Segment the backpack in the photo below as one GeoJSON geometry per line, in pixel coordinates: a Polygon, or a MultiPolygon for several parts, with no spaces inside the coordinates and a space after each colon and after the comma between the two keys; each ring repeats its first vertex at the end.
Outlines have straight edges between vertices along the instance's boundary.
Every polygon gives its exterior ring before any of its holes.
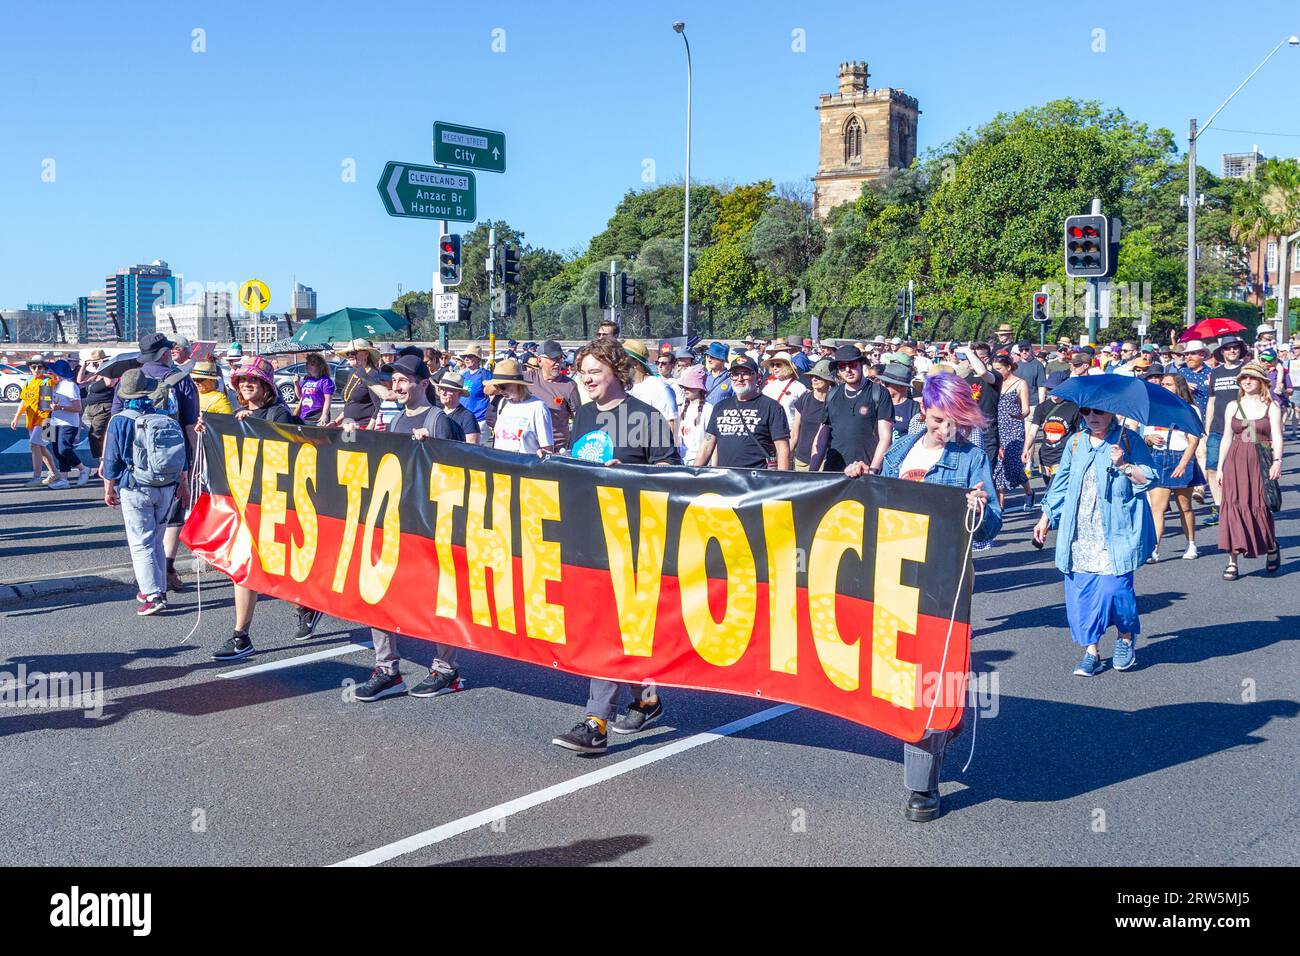
{"type": "Polygon", "coordinates": [[[186,438],[177,420],[167,415],[156,413],[145,414],[128,408],[120,413],[135,422],[130,469],[132,477],[137,485],[149,487],[164,487],[177,484],[186,467],[186,438]]]}

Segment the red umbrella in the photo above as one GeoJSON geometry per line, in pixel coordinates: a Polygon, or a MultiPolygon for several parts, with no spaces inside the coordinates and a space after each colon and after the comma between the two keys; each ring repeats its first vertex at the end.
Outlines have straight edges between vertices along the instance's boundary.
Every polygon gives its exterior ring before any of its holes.
{"type": "Polygon", "coordinates": [[[1225,317],[1206,319],[1196,323],[1180,335],[1180,341],[1184,342],[1195,339],[1217,338],[1229,333],[1244,331],[1246,326],[1225,317]]]}

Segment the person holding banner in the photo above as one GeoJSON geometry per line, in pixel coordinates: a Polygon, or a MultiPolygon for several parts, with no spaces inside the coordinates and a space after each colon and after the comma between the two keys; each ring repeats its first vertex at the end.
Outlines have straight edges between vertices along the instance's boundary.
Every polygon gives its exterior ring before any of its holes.
{"type": "Polygon", "coordinates": [[[1048,530],[1059,525],[1055,554],[1057,568],[1065,575],[1065,598],[1067,617],[1074,641],[1086,649],[1073,674],[1091,678],[1106,668],[1099,656],[1099,640],[1113,624],[1118,632],[1111,665],[1118,671],[1128,670],[1136,663],[1135,644],[1141,629],[1133,580],[1135,571],[1151,556],[1157,543],[1147,493],[1157,475],[1147,444],[1119,425],[1114,414],[1099,408],[1081,408],[1083,428],[1070,439],[1059,469],[1045,495],[1040,519],[1032,531],[1035,544],[1044,544],[1048,530]]]}
{"type": "Polygon", "coordinates": [[[498,450],[534,455],[553,452],[555,445],[551,412],[543,402],[530,392],[528,380],[524,376],[520,363],[514,359],[504,359],[496,364],[491,381],[494,390],[502,396],[502,402],[498,410],[493,428],[493,447],[498,450]]]}
{"type": "Polygon", "coordinates": [[[753,358],[745,356],[735,359],[730,368],[733,395],[716,403],[703,440],[694,462],[696,467],[708,466],[711,460],[715,466],[754,469],[790,470],[790,431],[786,413],[778,402],[762,393],[758,366],[753,358]]]}
{"type": "MultiPolygon", "coordinates": [[[[582,406],[574,420],[572,454],[576,458],[611,466],[680,464],[676,437],[660,411],[630,394],[633,359],[615,338],[600,338],[583,347],[577,355],[578,374],[592,401],[582,406]]],[[[592,677],[584,718],[569,732],[552,738],[553,745],[580,753],[599,754],[607,751],[607,732],[634,734],[662,718],[664,710],[654,685],[627,685],[592,677]],[[631,691],[634,702],[614,721],[620,689],[625,686],[631,691]]]]}
{"type": "MultiPolygon", "coordinates": [[[[1002,526],[1002,511],[996,496],[990,497],[988,489],[993,487],[993,472],[986,453],[970,439],[987,424],[966,383],[950,372],[929,375],[922,390],[925,429],[892,442],[882,464],[881,477],[967,488],[967,506],[981,516],[972,535],[972,544],[990,543],[1002,526]]],[[[907,820],[926,823],[940,815],[939,779],[947,744],[960,733],[960,727],[947,731],[928,731],[918,744],[904,743],[904,784],[909,793],[903,810],[907,820]]],[[[872,473],[866,461],[860,460],[845,468],[846,477],[861,477],[872,473]]]]}
{"type": "MultiPolygon", "coordinates": [[[[427,401],[425,385],[428,372],[421,356],[406,355],[382,367],[382,371],[392,376],[392,391],[403,407],[388,430],[392,434],[409,434],[413,440],[422,441],[430,438],[464,442],[465,432],[441,407],[431,407],[427,401]]],[[[353,687],[353,700],[371,702],[390,696],[407,694],[408,690],[400,670],[400,657],[396,649],[396,636],[388,631],[371,627],[376,664],[368,680],[353,687]]],[[[434,643],[434,658],[427,676],[408,691],[410,696],[426,698],[457,692],[465,686],[458,673],[457,650],[454,646],[434,643]]]]}
{"type": "MultiPolygon", "coordinates": [[[[240,408],[235,413],[236,420],[241,421],[251,417],[264,421],[290,425],[300,425],[300,420],[282,403],[274,378],[274,369],[269,360],[261,356],[255,356],[246,360],[233,370],[231,378],[240,408]]],[[[249,632],[259,595],[254,590],[234,584],[235,625],[233,635],[212,655],[215,660],[233,660],[252,655],[255,651],[249,632]]],[[[299,634],[306,628],[308,637],[320,618],[320,612],[298,606],[299,634]]],[[[195,427],[196,434],[202,434],[206,427],[201,417],[195,427]]]]}

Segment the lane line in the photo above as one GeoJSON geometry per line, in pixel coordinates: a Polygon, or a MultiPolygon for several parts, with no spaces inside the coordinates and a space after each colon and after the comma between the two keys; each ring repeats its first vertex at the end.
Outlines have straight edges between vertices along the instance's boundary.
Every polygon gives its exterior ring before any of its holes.
{"type": "Polygon", "coordinates": [[[772,707],[713,729],[637,755],[524,796],[495,806],[331,865],[335,867],[356,867],[373,866],[443,841],[493,822],[606,781],[667,758],[748,729],[799,709],[795,705],[784,704],[772,707]]]}
{"type": "Polygon", "coordinates": [[[355,642],[294,657],[282,659],[232,671],[220,672],[215,676],[225,679],[236,679],[263,673],[280,670],[354,653],[361,650],[373,649],[373,642],[355,642]]]}

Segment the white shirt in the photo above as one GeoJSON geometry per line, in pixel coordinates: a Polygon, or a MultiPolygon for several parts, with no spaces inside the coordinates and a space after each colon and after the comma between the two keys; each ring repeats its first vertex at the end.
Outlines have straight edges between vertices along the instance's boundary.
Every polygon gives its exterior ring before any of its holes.
{"type": "MultiPolygon", "coordinates": [[[[73,402],[79,402],[81,398],[80,391],[75,382],[69,379],[60,379],[54,390],[55,404],[67,404],[73,402]]],[[[51,412],[51,421],[57,426],[80,427],[80,413],[56,410],[51,412]]]]}
{"type": "Polygon", "coordinates": [[[540,447],[554,445],[551,416],[548,407],[536,397],[530,396],[527,400],[520,402],[509,401],[502,404],[498,412],[494,430],[494,446],[497,450],[536,454],[540,447]]]}
{"type": "Polygon", "coordinates": [[[762,388],[762,394],[779,402],[786,414],[788,426],[793,429],[795,413],[794,408],[795,401],[808,390],[796,377],[786,380],[773,379],[762,388]]]}
{"type": "Polygon", "coordinates": [[[1164,447],[1173,452],[1185,451],[1188,445],[1188,439],[1186,433],[1177,429],[1171,429],[1161,426],[1142,426],[1141,433],[1144,438],[1151,435],[1158,435],[1164,437],[1166,443],[1164,447]]]}
{"type": "Polygon", "coordinates": [[[683,406],[681,419],[678,426],[679,444],[679,452],[685,464],[693,464],[702,444],[712,413],[713,405],[705,402],[696,422],[699,405],[683,406]]]}
{"type": "Polygon", "coordinates": [[[925,476],[943,454],[946,446],[940,445],[935,448],[927,448],[924,437],[916,441],[900,464],[899,471],[899,476],[901,480],[924,481],[925,476]]]}
{"type": "Polygon", "coordinates": [[[633,396],[657,409],[668,423],[678,418],[676,399],[672,389],[663,379],[652,376],[648,376],[632,386],[630,391],[633,396]]]}

